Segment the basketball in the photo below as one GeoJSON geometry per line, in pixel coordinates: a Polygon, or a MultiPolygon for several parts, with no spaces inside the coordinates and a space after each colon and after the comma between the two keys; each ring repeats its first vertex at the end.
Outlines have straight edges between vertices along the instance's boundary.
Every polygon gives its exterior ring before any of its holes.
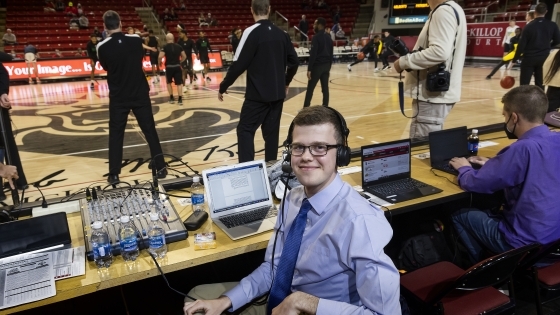
{"type": "Polygon", "coordinates": [[[364,53],[363,52],[359,52],[357,55],[357,59],[359,60],[363,60],[365,57],[364,53]]]}
{"type": "Polygon", "coordinates": [[[515,84],[515,79],[511,76],[506,76],[502,78],[500,82],[501,87],[505,89],[509,89],[513,87],[515,84]]]}

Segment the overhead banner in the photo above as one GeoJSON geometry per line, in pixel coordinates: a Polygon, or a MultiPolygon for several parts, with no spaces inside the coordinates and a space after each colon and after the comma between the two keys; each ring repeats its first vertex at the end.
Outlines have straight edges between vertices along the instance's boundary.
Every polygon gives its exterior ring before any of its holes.
{"type": "MultiPolygon", "coordinates": [[[[466,55],[470,57],[502,57],[504,50],[502,44],[503,39],[505,35],[506,29],[509,25],[509,22],[493,22],[489,23],[471,23],[467,24],[467,46],[466,55]]],[[[515,23],[522,28],[525,26],[526,22],[518,22],[515,23]]]]}
{"type": "MultiPolygon", "coordinates": [[[[39,74],[39,78],[56,78],[89,76],[92,69],[89,58],[76,58],[74,59],[61,59],[39,60],[37,63],[37,69],[39,74]]],[[[5,62],[4,65],[7,70],[11,80],[27,79],[29,77],[27,65],[22,59],[18,61],[5,62]]],[[[210,69],[221,69],[223,65],[220,52],[214,52],[209,54],[210,64],[210,69]]],[[[149,57],[146,57],[143,62],[143,68],[150,74],[152,69],[149,57]]],[[[95,69],[95,75],[106,75],[106,71],[102,68],[100,64],[96,62],[95,69]]],[[[195,66],[201,63],[193,53],[193,62],[195,66]]],[[[31,64],[29,70],[34,78],[35,76],[33,68],[31,64]]],[[[162,61],[165,62],[165,57],[162,61]]]]}

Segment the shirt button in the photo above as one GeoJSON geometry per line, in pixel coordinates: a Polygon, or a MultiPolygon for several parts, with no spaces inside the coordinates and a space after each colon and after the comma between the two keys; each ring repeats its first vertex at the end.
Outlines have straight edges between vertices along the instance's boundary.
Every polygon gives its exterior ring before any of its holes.
{"type": "Polygon", "coordinates": [[[306,221],[307,225],[310,225],[311,223],[310,219],[307,219],[306,221]]]}

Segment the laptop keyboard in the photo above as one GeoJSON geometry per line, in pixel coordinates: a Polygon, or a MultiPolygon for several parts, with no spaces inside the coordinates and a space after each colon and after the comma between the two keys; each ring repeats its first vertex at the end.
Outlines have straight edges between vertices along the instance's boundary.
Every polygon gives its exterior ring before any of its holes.
{"type": "Polygon", "coordinates": [[[444,164],[440,164],[439,167],[440,169],[445,171],[450,172],[454,174],[458,174],[459,172],[447,163],[442,163],[444,164]]]}
{"type": "Polygon", "coordinates": [[[368,187],[368,190],[372,191],[379,195],[384,196],[389,196],[397,194],[399,192],[408,191],[428,186],[428,185],[422,182],[416,180],[412,178],[407,178],[400,180],[396,181],[377,185],[368,187]]]}
{"type": "Polygon", "coordinates": [[[227,228],[231,228],[247,224],[258,221],[261,221],[268,218],[276,216],[278,212],[275,207],[266,206],[252,210],[230,215],[220,217],[218,220],[222,222],[227,228]]]}

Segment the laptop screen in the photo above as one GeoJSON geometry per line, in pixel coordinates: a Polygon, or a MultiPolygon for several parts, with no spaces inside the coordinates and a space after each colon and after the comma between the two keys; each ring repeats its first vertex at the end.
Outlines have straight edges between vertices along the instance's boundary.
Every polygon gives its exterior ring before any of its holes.
{"type": "Polygon", "coordinates": [[[464,157],[469,155],[467,136],[467,128],[464,126],[456,128],[438,131],[429,133],[430,158],[432,165],[448,161],[454,157],[464,157]]]}
{"type": "Polygon", "coordinates": [[[362,155],[362,186],[367,186],[404,178],[410,177],[410,140],[403,140],[381,144],[362,147],[361,151],[362,155]]]}
{"type": "Polygon", "coordinates": [[[231,210],[258,203],[269,201],[269,195],[267,185],[269,185],[266,170],[261,162],[249,165],[213,171],[209,169],[206,173],[206,180],[205,185],[207,190],[208,196],[212,203],[212,211],[215,213],[231,210]]]}

